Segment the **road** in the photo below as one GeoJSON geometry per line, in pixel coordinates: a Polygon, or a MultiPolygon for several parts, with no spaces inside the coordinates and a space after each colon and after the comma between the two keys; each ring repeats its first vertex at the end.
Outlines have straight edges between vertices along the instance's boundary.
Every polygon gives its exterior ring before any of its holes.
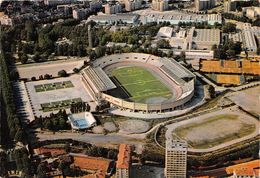
{"type": "Polygon", "coordinates": [[[138,153],[142,153],[141,152],[145,144],[145,140],[141,139],[143,138],[134,137],[126,135],[114,133],[105,135],[99,134],[79,133],[67,133],[69,132],[63,133],[58,133],[54,134],[51,132],[38,132],[37,135],[39,141],[49,140],[66,139],[71,139],[88,143],[91,143],[97,145],[105,145],[103,144],[110,145],[119,145],[117,144],[124,143],[134,145],[138,153]]]}

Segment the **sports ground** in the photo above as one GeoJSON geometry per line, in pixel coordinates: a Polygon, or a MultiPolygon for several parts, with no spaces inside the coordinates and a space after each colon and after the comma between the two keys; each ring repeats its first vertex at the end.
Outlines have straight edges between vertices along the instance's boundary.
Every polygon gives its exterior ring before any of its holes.
{"type": "Polygon", "coordinates": [[[133,66],[126,66],[118,68],[117,68],[112,71],[112,79],[117,85],[122,90],[120,93],[123,91],[124,94],[118,97],[125,98],[135,102],[142,103],[154,103],[152,102],[156,100],[159,101],[164,101],[170,99],[172,96],[172,92],[159,80],[147,70],[141,67],[133,66]]]}
{"type": "Polygon", "coordinates": [[[235,108],[230,109],[228,108],[223,110],[205,114],[194,118],[177,123],[167,126],[169,128],[167,132],[169,138],[169,134],[172,134],[172,138],[176,138],[183,139],[187,141],[190,149],[195,150],[212,150],[230,145],[246,139],[252,138],[258,134],[259,126],[259,122],[254,118],[242,112],[235,108]]]}

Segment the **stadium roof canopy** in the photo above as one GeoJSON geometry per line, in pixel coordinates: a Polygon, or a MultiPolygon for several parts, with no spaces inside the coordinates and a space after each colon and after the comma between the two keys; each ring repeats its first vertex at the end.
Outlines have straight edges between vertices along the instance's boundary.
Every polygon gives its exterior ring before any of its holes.
{"type": "Polygon", "coordinates": [[[92,88],[95,89],[95,93],[97,93],[105,91],[116,88],[115,84],[113,83],[104,71],[99,67],[95,67],[95,68],[88,66],[83,72],[84,76],[87,77],[90,82],[92,88]]]}

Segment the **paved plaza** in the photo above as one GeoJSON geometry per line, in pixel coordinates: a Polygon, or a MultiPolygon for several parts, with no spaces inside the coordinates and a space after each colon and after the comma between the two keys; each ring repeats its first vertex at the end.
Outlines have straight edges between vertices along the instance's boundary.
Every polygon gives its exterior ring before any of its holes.
{"type": "MultiPolygon", "coordinates": [[[[33,107],[33,110],[36,116],[40,116],[40,115],[44,116],[49,114],[49,112],[44,112],[40,110],[42,109],[41,104],[42,104],[67,100],[71,100],[77,98],[81,98],[81,100],[85,102],[89,102],[93,100],[92,99],[86,90],[81,82],[81,81],[80,77],[82,76],[76,74],[69,77],[53,79],[49,80],[44,80],[31,82],[27,82],[26,85],[30,100],[33,107]],[[40,92],[36,92],[35,86],[37,85],[41,85],[46,84],[58,82],[64,82],[66,81],[70,81],[73,85],[73,87],[46,91],[40,92]]],[[[92,109],[96,108],[95,107],[93,101],[89,104],[92,105],[92,109]]]]}

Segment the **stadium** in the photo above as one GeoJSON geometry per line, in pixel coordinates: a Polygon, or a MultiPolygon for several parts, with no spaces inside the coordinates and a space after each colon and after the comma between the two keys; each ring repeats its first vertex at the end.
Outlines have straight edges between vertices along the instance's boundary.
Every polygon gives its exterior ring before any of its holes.
{"type": "Polygon", "coordinates": [[[173,59],[163,58],[148,54],[138,53],[122,53],[103,57],[94,61],[86,68],[81,73],[81,79],[86,89],[91,96],[93,100],[99,104],[103,101],[106,101],[110,103],[112,107],[128,110],[135,112],[143,111],[148,113],[153,112],[164,112],[176,110],[184,106],[184,104],[191,100],[194,94],[195,75],[188,70],[173,59]]]}

